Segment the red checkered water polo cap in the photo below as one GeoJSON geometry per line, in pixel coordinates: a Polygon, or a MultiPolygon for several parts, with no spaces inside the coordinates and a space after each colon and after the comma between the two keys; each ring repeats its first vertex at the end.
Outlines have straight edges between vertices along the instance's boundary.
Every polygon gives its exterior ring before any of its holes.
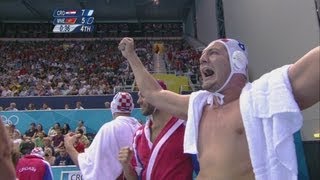
{"type": "Polygon", "coordinates": [[[130,94],[126,92],[118,92],[114,97],[111,103],[111,110],[112,114],[119,112],[124,113],[131,113],[134,107],[133,99],[132,98],[131,94],[130,94]]]}

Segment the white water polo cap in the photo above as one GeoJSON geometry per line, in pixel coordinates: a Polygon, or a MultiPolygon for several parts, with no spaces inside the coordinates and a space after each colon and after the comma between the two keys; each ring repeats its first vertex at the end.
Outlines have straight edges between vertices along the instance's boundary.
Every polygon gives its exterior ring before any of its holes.
{"type": "Polygon", "coordinates": [[[216,91],[217,93],[221,91],[228,84],[230,80],[233,75],[239,73],[245,75],[246,78],[249,79],[248,74],[248,56],[246,48],[244,44],[234,39],[219,39],[210,43],[207,47],[211,47],[213,45],[218,42],[223,44],[226,48],[228,52],[229,60],[231,71],[230,75],[229,76],[226,81],[221,88],[216,91]]]}

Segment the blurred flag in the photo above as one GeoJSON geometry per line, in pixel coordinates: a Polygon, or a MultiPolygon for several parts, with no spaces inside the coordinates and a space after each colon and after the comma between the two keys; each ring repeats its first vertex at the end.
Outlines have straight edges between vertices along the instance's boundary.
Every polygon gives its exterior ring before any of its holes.
{"type": "Polygon", "coordinates": [[[75,24],[75,23],[77,19],[78,18],[66,18],[65,20],[65,24],[75,24]]]}
{"type": "Polygon", "coordinates": [[[95,10],[89,10],[87,14],[87,16],[92,16],[94,11],[95,10]]]}
{"type": "Polygon", "coordinates": [[[68,12],[67,10],[65,14],[68,15],[74,15],[78,12],[75,10],[69,10],[68,12]]]}

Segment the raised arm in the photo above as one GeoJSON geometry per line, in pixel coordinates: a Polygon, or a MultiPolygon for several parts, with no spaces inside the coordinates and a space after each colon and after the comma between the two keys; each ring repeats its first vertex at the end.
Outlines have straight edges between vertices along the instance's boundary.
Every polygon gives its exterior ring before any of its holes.
{"type": "Polygon", "coordinates": [[[11,157],[12,148],[12,144],[7,132],[7,131],[4,126],[1,117],[0,120],[0,169],[1,179],[4,178],[2,179],[14,180],[15,178],[15,170],[11,157]]]}
{"type": "Polygon", "coordinates": [[[134,46],[134,42],[132,38],[125,38],[120,41],[119,48],[121,50],[122,54],[128,61],[132,69],[135,76],[135,79],[139,88],[139,89],[144,96],[147,101],[158,109],[162,110],[170,114],[183,119],[187,119],[188,106],[189,96],[187,95],[180,95],[176,93],[170,92],[172,91],[163,90],[152,75],[148,72],[141,62],[139,58],[135,52],[134,46]]]}
{"type": "Polygon", "coordinates": [[[294,64],[289,68],[289,77],[292,87],[295,98],[301,110],[305,109],[313,105],[319,101],[319,95],[320,69],[319,71],[320,63],[320,45],[310,51],[294,64]]]}

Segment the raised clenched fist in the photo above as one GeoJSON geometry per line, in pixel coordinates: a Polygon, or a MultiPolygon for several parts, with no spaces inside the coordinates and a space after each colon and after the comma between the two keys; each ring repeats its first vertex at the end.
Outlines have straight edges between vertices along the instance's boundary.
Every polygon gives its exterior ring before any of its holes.
{"type": "Polygon", "coordinates": [[[126,37],[122,39],[119,44],[118,48],[121,52],[123,56],[127,59],[131,56],[135,54],[134,44],[134,40],[131,38],[126,37]]]}

